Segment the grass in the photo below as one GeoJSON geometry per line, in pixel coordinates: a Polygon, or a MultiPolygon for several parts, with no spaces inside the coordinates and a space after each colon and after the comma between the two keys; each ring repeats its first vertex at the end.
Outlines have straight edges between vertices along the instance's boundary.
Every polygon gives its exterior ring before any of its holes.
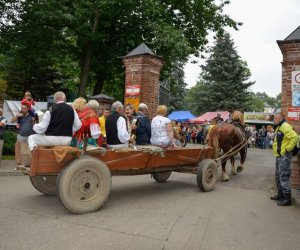
{"type": "Polygon", "coordinates": [[[2,158],[2,160],[15,160],[15,156],[13,155],[3,155],[2,158]]]}

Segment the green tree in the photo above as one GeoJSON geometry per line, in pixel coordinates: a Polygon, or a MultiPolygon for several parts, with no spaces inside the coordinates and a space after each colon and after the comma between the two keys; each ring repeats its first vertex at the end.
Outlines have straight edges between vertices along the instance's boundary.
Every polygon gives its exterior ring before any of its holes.
{"type": "Polygon", "coordinates": [[[259,93],[258,95],[253,92],[250,92],[249,94],[248,105],[247,109],[244,111],[255,112],[263,112],[264,106],[264,100],[260,97],[259,93]]]}
{"type": "Polygon", "coordinates": [[[281,103],[282,93],[279,93],[275,98],[275,108],[281,108],[281,103]]]}
{"type": "MultiPolygon", "coordinates": [[[[29,0],[25,1],[19,1],[18,5],[14,4],[12,0],[1,4],[0,8],[6,5],[12,9],[13,15],[7,15],[1,26],[0,35],[0,48],[3,54],[5,54],[6,60],[4,64],[5,68],[8,73],[6,79],[9,86],[7,93],[11,96],[18,97],[22,97],[25,90],[30,90],[36,98],[41,98],[52,93],[58,89],[67,90],[71,89],[75,84],[76,76],[78,84],[75,88],[76,92],[79,84],[78,77],[79,71],[73,70],[72,66],[78,64],[76,57],[70,53],[72,47],[72,36],[62,28],[54,28],[56,27],[63,26],[64,20],[68,18],[63,14],[59,4],[55,7],[51,1],[38,1],[29,0]],[[71,79],[72,82],[67,82],[71,79]]],[[[9,11],[4,13],[10,13],[9,11]]]]}
{"type": "Polygon", "coordinates": [[[198,92],[193,93],[193,102],[198,106],[198,110],[203,112],[206,111],[231,110],[246,110],[249,97],[249,92],[248,88],[255,82],[249,82],[250,72],[247,66],[247,63],[241,59],[236,50],[233,41],[228,33],[225,33],[218,37],[206,62],[202,67],[202,71],[200,76],[200,80],[194,90],[198,92]]]}
{"type": "Polygon", "coordinates": [[[4,64],[3,64],[5,60],[3,55],[1,53],[0,56],[0,100],[5,99],[3,98],[6,92],[7,88],[7,81],[5,79],[7,73],[4,68],[4,64]]]}
{"type": "Polygon", "coordinates": [[[170,104],[169,102],[170,109],[174,110],[178,110],[183,109],[185,105],[184,103],[184,99],[186,92],[186,88],[187,84],[184,80],[184,75],[183,64],[179,62],[177,62],[172,65],[172,71],[170,75],[169,74],[170,90],[170,104]]]}
{"type": "Polygon", "coordinates": [[[204,92],[205,94],[205,85],[202,80],[198,81],[196,85],[187,90],[186,93],[184,100],[185,104],[187,110],[189,110],[194,114],[200,115],[208,111],[209,111],[205,105],[203,105],[203,101],[204,102],[201,98],[205,97],[204,92]]]}
{"type": "Polygon", "coordinates": [[[268,96],[265,92],[259,92],[255,93],[251,92],[248,101],[248,109],[245,111],[252,111],[259,112],[263,112],[265,104],[267,104],[271,106],[274,110],[281,107],[281,94],[278,94],[275,98],[273,97],[268,96]]]}
{"type": "Polygon", "coordinates": [[[77,90],[80,95],[91,94],[98,94],[104,89],[111,87],[115,89],[122,87],[124,83],[124,71],[120,58],[142,42],[146,42],[156,53],[164,58],[163,77],[169,78],[168,72],[172,72],[172,63],[177,62],[185,63],[190,54],[197,54],[206,47],[208,31],[221,32],[225,26],[236,28],[237,24],[233,20],[223,13],[223,7],[230,1],[192,0],[185,1],[157,0],[80,0],[76,1],[64,0],[28,0],[24,1],[0,0],[0,10],[6,14],[1,18],[0,49],[8,60],[7,67],[9,74],[8,81],[12,94],[19,94],[28,88],[36,95],[43,95],[56,89],[77,90]]]}

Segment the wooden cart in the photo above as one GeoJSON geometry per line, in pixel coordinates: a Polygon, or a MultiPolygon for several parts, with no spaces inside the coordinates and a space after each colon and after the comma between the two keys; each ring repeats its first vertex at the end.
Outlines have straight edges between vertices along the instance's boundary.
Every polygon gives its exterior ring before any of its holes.
{"type": "MultiPolygon", "coordinates": [[[[83,154],[79,152],[67,152],[58,162],[56,148],[38,148],[33,151],[29,177],[34,187],[43,194],[50,195],[54,195],[58,194],[60,200],[67,210],[73,213],[78,214],[93,212],[99,210],[110,194],[111,186],[111,175],[130,175],[151,174],[157,182],[165,182],[170,176],[172,171],[184,173],[197,174],[197,184],[201,191],[209,191],[213,190],[217,179],[217,165],[215,161],[211,159],[213,155],[213,149],[205,147],[201,148],[180,148],[172,150],[164,150],[151,147],[130,151],[121,149],[118,151],[109,150],[105,151],[88,151],[83,154]]],[[[62,147],[65,151],[67,147],[62,147]]]]}

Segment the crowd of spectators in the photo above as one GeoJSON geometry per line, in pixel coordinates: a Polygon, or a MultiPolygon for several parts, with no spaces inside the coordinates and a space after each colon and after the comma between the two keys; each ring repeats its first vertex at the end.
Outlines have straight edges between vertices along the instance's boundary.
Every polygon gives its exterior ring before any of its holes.
{"type": "Polygon", "coordinates": [[[274,130],[272,125],[268,125],[267,127],[263,125],[262,126],[261,128],[257,130],[255,125],[249,125],[245,128],[247,140],[248,139],[249,139],[249,143],[248,146],[262,149],[272,149],[272,147],[274,139],[274,130]]]}

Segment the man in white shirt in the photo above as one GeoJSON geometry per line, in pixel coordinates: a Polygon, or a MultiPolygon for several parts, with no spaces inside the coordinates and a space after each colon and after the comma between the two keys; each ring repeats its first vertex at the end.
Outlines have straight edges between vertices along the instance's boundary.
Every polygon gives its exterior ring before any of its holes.
{"type": "Polygon", "coordinates": [[[126,124],[126,121],[123,115],[124,110],[124,106],[123,105],[120,101],[117,101],[112,104],[112,114],[107,117],[105,125],[106,130],[107,142],[108,146],[113,147],[124,147],[128,146],[128,142],[134,141],[130,138],[126,124]]]}
{"type": "Polygon", "coordinates": [[[81,123],[78,116],[76,111],[70,106],[65,102],[66,100],[65,94],[60,91],[54,94],[54,105],[51,112],[47,111],[44,116],[42,122],[34,125],[33,129],[37,134],[29,136],[28,141],[29,147],[31,151],[39,145],[47,146],[70,145],[71,143],[73,133],[80,129],[81,123]]]}

